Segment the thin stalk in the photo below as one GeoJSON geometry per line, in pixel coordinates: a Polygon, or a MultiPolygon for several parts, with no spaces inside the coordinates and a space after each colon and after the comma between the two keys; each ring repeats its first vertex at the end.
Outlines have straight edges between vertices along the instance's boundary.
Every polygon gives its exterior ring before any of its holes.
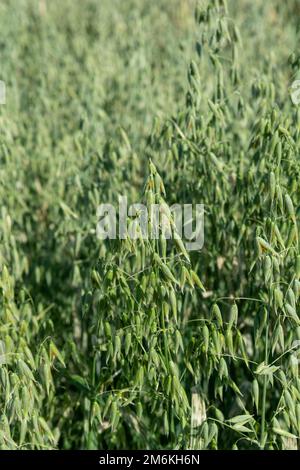
{"type": "MultiPolygon", "coordinates": [[[[265,426],[266,406],[267,386],[268,377],[266,374],[264,377],[263,387],[262,406],[261,428],[261,437],[260,441],[261,449],[265,448],[264,447],[264,442],[265,426]]],[[[268,352],[268,337],[269,327],[267,324],[266,328],[265,341],[266,341],[265,356],[265,364],[267,364],[268,352]]]]}
{"type": "MultiPolygon", "coordinates": [[[[266,410],[267,387],[268,383],[268,376],[264,374],[263,385],[262,405],[261,420],[261,430],[260,443],[260,447],[263,451],[265,444],[265,432],[266,410]]],[[[267,319],[265,333],[265,365],[269,364],[268,363],[269,351],[269,328],[270,310],[271,296],[271,292],[269,289],[269,299],[267,319]]]]}

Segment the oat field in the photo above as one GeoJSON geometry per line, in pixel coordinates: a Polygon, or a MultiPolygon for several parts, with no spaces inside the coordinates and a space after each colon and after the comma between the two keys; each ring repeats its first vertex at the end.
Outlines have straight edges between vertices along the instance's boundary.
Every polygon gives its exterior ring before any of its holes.
{"type": "MultiPolygon", "coordinates": [[[[299,0],[151,0],[3,0],[0,4],[0,298],[0,449],[227,449],[298,449],[300,434],[300,229],[300,109],[299,0]],[[152,228],[151,207],[159,204],[172,234],[168,239],[163,222],[157,225],[157,238],[129,236],[101,239],[97,233],[97,210],[102,203],[118,207],[119,195],[127,196],[129,204],[142,202],[148,210],[147,226],[152,228]],[[201,249],[189,250],[183,236],[177,236],[171,204],[202,204],[204,208],[204,241],[201,249]]],[[[138,214],[128,214],[129,225],[138,219],[138,214]]]]}

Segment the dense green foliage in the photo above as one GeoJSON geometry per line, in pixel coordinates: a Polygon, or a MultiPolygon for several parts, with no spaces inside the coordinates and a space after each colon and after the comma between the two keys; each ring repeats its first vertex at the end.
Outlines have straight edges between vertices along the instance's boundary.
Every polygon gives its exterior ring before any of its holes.
{"type": "Polygon", "coordinates": [[[298,342],[300,338],[300,254],[298,225],[300,212],[300,109],[290,100],[290,88],[300,69],[298,21],[300,6],[298,0],[242,0],[238,2],[178,0],[8,0],[0,3],[0,80],[6,81],[6,104],[0,107],[0,449],[108,449],[176,449],[272,449],[295,448],[300,435],[300,378],[298,374],[298,342]],[[96,238],[97,206],[101,203],[117,203],[119,194],[128,196],[129,202],[163,203],[165,207],[174,203],[205,204],[205,242],[202,250],[186,253],[180,240],[150,240],[101,241],[96,238]]]}

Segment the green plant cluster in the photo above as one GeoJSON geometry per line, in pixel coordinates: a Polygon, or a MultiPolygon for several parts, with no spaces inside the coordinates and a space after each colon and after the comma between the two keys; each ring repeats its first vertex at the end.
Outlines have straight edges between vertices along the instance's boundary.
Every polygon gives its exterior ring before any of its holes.
{"type": "Polygon", "coordinates": [[[85,0],[9,0],[0,4],[0,79],[6,82],[6,104],[0,106],[0,449],[297,449],[300,436],[300,256],[299,233],[300,197],[300,108],[290,98],[290,87],[299,75],[299,2],[274,0],[236,1],[216,0],[85,0]],[[151,228],[151,204],[160,204],[174,236],[166,241],[163,225],[156,240],[134,239],[100,240],[96,237],[97,207],[102,203],[118,204],[118,195],[126,195],[129,201],[147,204],[151,228]],[[185,240],[178,237],[169,207],[174,203],[205,204],[204,247],[199,251],[186,251],[185,240]]]}

